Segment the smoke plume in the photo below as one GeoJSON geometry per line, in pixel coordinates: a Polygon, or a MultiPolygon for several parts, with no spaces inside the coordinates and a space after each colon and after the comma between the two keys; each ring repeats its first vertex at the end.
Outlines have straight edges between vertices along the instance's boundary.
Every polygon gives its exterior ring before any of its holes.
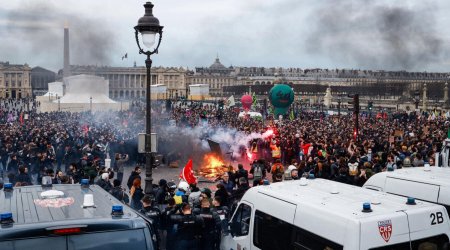
{"type": "Polygon", "coordinates": [[[37,57],[42,57],[40,61],[48,63],[49,55],[60,55],[61,60],[52,64],[63,66],[63,32],[64,22],[67,21],[69,25],[70,43],[70,52],[71,64],[91,65],[98,64],[108,64],[111,59],[112,51],[117,51],[112,29],[107,22],[93,18],[87,19],[81,18],[74,13],[70,13],[70,8],[61,9],[47,1],[30,1],[23,4],[22,8],[9,11],[6,15],[6,20],[4,27],[7,32],[8,36],[18,38],[25,43],[15,48],[20,54],[21,48],[29,48],[33,53],[27,57],[33,57],[33,61],[37,57]]]}
{"type": "Polygon", "coordinates": [[[445,56],[449,54],[450,49],[443,33],[437,29],[436,20],[434,14],[438,6],[427,1],[425,5],[408,6],[406,2],[401,1],[399,6],[385,3],[381,1],[364,1],[345,0],[341,1],[325,1],[326,5],[322,5],[308,18],[313,22],[312,31],[307,38],[307,48],[309,53],[319,55],[328,55],[333,62],[349,62],[357,67],[379,69],[390,69],[401,70],[420,69],[434,63],[440,63],[445,56]]]}

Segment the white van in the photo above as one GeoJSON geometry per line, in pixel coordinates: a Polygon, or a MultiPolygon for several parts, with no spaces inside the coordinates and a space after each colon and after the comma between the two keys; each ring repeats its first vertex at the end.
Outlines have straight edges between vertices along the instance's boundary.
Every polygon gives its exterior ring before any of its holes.
{"type": "Polygon", "coordinates": [[[412,197],[422,200],[440,204],[446,207],[447,211],[450,212],[450,168],[436,167],[416,167],[414,168],[407,168],[399,169],[394,171],[378,173],[369,178],[363,187],[365,188],[403,196],[412,197]]]}
{"type": "Polygon", "coordinates": [[[238,205],[230,221],[230,234],[222,237],[221,250],[244,250],[263,249],[278,250],[295,249],[330,250],[343,249],[347,250],[368,249],[382,250],[387,249],[449,249],[450,226],[448,214],[443,206],[422,201],[416,201],[410,198],[407,205],[407,198],[375,191],[322,179],[306,180],[302,178],[301,180],[276,183],[271,185],[254,187],[247,191],[238,205]]]}

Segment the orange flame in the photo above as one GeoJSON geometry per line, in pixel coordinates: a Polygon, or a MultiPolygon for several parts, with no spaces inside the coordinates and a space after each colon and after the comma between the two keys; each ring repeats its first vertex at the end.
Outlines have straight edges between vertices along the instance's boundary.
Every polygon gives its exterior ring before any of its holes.
{"type": "Polygon", "coordinates": [[[203,162],[202,166],[199,171],[199,174],[207,178],[216,178],[220,176],[225,172],[228,170],[225,164],[220,158],[215,155],[211,153],[210,154],[206,154],[203,158],[203,162]]]}

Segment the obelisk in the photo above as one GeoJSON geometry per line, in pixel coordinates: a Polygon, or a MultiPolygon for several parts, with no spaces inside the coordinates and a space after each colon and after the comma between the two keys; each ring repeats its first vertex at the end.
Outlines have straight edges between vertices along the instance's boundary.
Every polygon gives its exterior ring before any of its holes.
{"type": "Polygon", "coordinates": [[[63,77],[66,77],[71,76],[70,67],[70,61],[69,42],[69,32],[68,23],[66,20],[64,27],[64,60],[63,77]]]}

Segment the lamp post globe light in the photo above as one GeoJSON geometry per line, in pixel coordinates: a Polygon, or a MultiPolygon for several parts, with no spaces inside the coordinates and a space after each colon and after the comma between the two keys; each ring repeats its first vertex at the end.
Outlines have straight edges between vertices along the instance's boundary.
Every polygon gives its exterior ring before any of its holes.
{"type": "Polygon", "coordinates": [[[146,90],[146,125],[145,148],[146,159],[145,184],[145,194],[152,194],[153,189],[152,184],[152,167],[151,132],[151,69],[152,61],[150,57],[153,54],[157,54],[161,42],[163,26],[160,26],[159,21],[156,17],[153,16],[153,9],[154,5],[150,2],[144,3],[145,12],[144,16],[139,19],[137,26],[134,26],[136,43],[139,49],[139,54],[143,54],[148,57],[145,61],[147,73],[146,90]],[[140,43],[139,34],[140,34],[143,45],[142,47],[140,43]],[[155,41],[158,34],[159,37],[155,47],[155,41]]]}

